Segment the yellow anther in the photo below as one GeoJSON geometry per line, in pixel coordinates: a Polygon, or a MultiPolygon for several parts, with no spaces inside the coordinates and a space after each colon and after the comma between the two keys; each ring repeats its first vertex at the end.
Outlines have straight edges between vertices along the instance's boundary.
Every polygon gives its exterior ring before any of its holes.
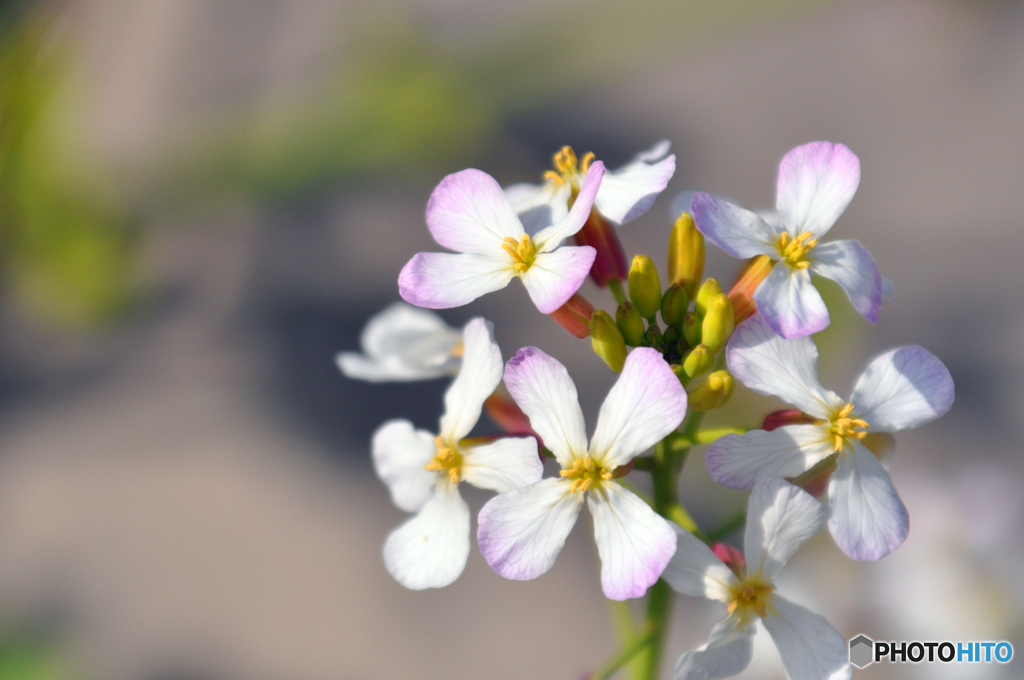
{"type": "Polygon", "coordinates": [[[849,417],[854,407],[852,403],[848,403],[838,411],[832,420],[829,431],[832,436],[834,449],[837,453],[843,449],[847,440],[851,439],[862,440],[867,434],[868,423],[862,419],[853,418],[849,417]]]}
{"type": "Polygon", "coordinates": [[[440,436],[435,437],[435,445],[438,452],[434,459],[423,468],[427,471],[432,472],[447,471],[450,478],[453,483],[459,483],[461,476],[461,466],[463,462],[463,455],[455,448],[446,446],[442,441],[440,436]]]}
{"type": "Polygon", "coordinates": [[[570,491],[574,493],[585,491],[595,484],[599,486],[601,482],[612,479],[612,472],[601,467],[592,458],[588,457],[575,459],[571,468],[560,470],[560,476],[572,480],[570,491]]]}
{"type": "Polygon", "coordinates": [[[565,146],[553,156],[553,164],[557,171],[564,176],[577,173],[578,164],[577,158],[573,150],[570,146],[565,146]]]}
{"type": "Polygon", "coordinates": [[[763,619],[768,613],[770,597],[775,588],[772,584],[762,582],[757,579],[745,579],[731,589],[731,599],[727,608],[728,613],[732,614],[739,608],[745,619],[749,612],[753,612],[763,619]]]}
{"type": "Polygon", "coordinates": [[[586,174],[596,155],[590,152],[584,154],[582,158],[578,159],[573,149],[569,146],[565,146],[553,155],[554,170],[547,171],[542,175],[543,181],[557,184],[568,183],[574,191],[573,198],[580,188],[580,177],[586,174]]]}
{"type": "Polygon", "coordinates": [[[588,170],[590,165],[595,159],[595,154],[591,152],[588,152],[580,159],[578,167],[579,167],[579,174],[586,174],[588,170]]]}
{"type": "Polygon", "coordinates": [[[812,232],[806,231],[794,238],[789,233],[784,231],[779,237],[777,246],[780,253],[780,259],[784,260],[794,268],[807,269],[811,264],[805,259],[807,254],[818,244],[818,239],[813,237],[812,232]]]}
{"type": "Polygon", "coordinates": [[[451,352],[451,357],[462,357],[464,354],[464,342],[460,340],[453,348],[451,352]]]}
{"type": "Polygon", "coordinates": [[[502,247],[511,257],[514,263],[513,266],[520,273],[525,273],[534,262],[536,255],[536,248],[530,239],[529,235],[523,234],[519,243],[513,237],[506,237],[502,243],[502,247]]]}

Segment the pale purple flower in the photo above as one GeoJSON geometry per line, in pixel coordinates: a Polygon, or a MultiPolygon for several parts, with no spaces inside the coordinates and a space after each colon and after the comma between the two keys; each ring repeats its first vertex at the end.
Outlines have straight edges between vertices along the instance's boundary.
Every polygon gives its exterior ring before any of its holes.
{"type": "Polygon", "coordinates": [[[676,536],[668,523],[639,498],[613,480],[613,472],[676,429],[686,413],[686,392],[660,353],[647,347],[634,350],[627,358],[622,372],[602,405],[589,447],[575,386],[563,365],[537,348],[526,347],[506,364],[505,385],[562,467],[560,478],[551,478],[493,497],[479,514],[478,543],[487,562],[499,575],[516,580],[534,579],[551,568],[586,498],[594,519],[595,537],[602,564],[601,578],[605,596],[618,600],[639,597],[656,581],[675,550],[676,536]]]}
{"type": "Polygon", "coordinates": [[[882,462],[860,442],[868,432],[890,432],[917,427],[946,413],[954,401],[954,384],[943,362],[919,346],[906,346],[886,353],[873,360],[860,376],[848,401],[820,385],[817,369],[818,350],[809,336],[787,340],[778,336],[758,314],[737,327],[725,350],[729,369],[738,380],[760,395],[775,395],[816,419],[816,423],[789,425],[771,431],[755,430],[742,435],[727,435],[708,447],[707,468],[715,481],[733,489],[751,489],[759,476],[794,477],[835,455],[837,467],[828,485],[829,527],[836,542],[847,555],[857,560],[877,560],[903,544],[909,529],[908,513],[882,462]]]}
{"type": "Polygon", "coordinates": [[[843,213],[857,189],[860,178],[859,160],[845,145],[826,142],[814,142],[791,149],[779,165],[775,221],[705,193],[695,193],[691,204],[695,225],[708,239],[734,257],[745,258],[766,255],[777,261],[771,272],[753,293],[758,310],[776,333],[786,338],[807,336],[823,329],[830,324],[829,313],[820,295],[811,283],[811,273],[833,280],[843,288],[855,309],[873,324],[877,322],[883,291],[881,275],[871,254],[859,241],[846,240],[818,243],[843,213]]]}

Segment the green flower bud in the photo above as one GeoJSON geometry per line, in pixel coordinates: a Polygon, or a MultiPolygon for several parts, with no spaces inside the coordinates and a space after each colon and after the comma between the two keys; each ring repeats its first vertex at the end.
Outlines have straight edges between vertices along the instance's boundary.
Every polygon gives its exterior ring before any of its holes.
{"type": "Polygon", "coordinates": [[[643,319],[634,305],[630,302],[626,302],[618,307],[616,311],[616,323],[627,345],[632,346],[639,346],[643,345],[645,329],[643,319]]]}
{"type": "Polygon", "coordinates": [[[663,321],[670,326],[681,328],[683,321],[688,309],[689,303],[689,298],[685,289],[678,284],[672,284],[667,289],[662,299],[661,309],[661,313],[663,321]]]}
{"type": "Polygon", "coordinates": [[[695,347],[701,343],[702,327],[702,322],[695,312],[689,312],[685,315],[682,329],[684,338],[688,346],[695,347]]]}
{"type": "Polygon", "coordinates": [[[686,355],[683,364],[683,368],[686,375],[690,378],[700,375],[709,370],[714,363],[715,357],[714,353],[703,344],[699,344],[686,355]]]}
{"type": "Polygon", "coordinates": [[[654,264],[648,256],[642,255],[635,255],[628,277],[628,286],[630,298],[642,316],[647,319],[654,317],[661,307],[662,291],[660,277],[654,264]]]}
{"type": "Polygon", "coordinates": [[[715,353],[722,348],[728,340],[734,328],[734,312],[731,302],[726,294],[720,293],[710,300],[707,307],[702,326],[702,342],[715,353]]]}
{"type": "Polygon", "coordinates": [[[703,318],[705,316],[708,303],[717,295],[722,293],[722,289],[716,280],[712,278],[707,278],[701,286],[695,299],[695,311],[699,317],[703,318]]]}
{"type": "Polygon", "coordinates": [[[656,347],[660,348],[663,344],[664,338],[661,330],[657,323],[651,323],[646,332],[644,338],[646,346],[656,347]]]}
{"type": "Polygon", "coordinates": [[[624,338],[618,327],[606,310],[597,310],[591,317],[591,337],[593,350],[614,372],[622,372],[627,353],[624,338]]]}
{"type": "Polygon", "coordinates": [[[695,296],[702,277],[705,263],[705,240],[703,234],[697,229],[691,216],[685,211],[677,220],[671,232],[668,253],[669,282],[677,284],[684,288],[691,299],[695,296]]]}
{"type": "Polygon", "coordinates": [[[688,394],[688,408],[697,411],[704,411],[719,408],[725,405],[731,397],[735,389],[735,382],[729,371],[720,370],[712,373],[688,394]]]}
{"type": "Polygon", "coordinates": [[[680,337],[680,332],[678,328],[674,326],[670,326],[664,331],[663,336],[664,342],[666,346],[676,344],[680,337]]]}

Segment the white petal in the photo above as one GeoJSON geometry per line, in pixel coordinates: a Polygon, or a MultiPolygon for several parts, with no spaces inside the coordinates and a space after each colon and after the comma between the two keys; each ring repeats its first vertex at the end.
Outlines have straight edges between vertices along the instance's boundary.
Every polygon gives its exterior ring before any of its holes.
{"type": "Polygon", "coordinates": [[[846,680],[852,676],[847,642],[824,618],[779,596],[773,596],[768,615],[762,621],[776,645],[789,680],[846,680]]]}
{"type": "Polygon", "coordinates": [[[619,600],[642,597],[661,575],[676,549],[676,535],[667,521],[656,513],[643,501],[634,494],[612,481],[608,481],[588,494],[588,504],[594,520],[595,538],[602,564],[601,575],[603,591],[608,599],[619,600]]]}
{"type": "Polygon", "coordinates": [[[672,680],[715,680],[733,676],[743,671],[750,663],[753,651],[753,636],[757,629],[752,621],[743,626],[739,616],[732,615],[717,624],[711,631],[708,642],[699,649],[684,653],[677,661],[672,680]]]}
{"type": "Polygon", "coordinates": [[[437,454],[434,435],[424,430],[416,430],[408,420],[390,420],[376,430],[371,441],[372,457],[377,474],[388,487],[393,501],[397,507],[408,512],[419,511],[432,495],[437,475],[423,469],[437,454]]]}
{"type": "Polygon", "coordinates": [[[678,592],[695,597],[703,597],[724,602],[728,602],[731,597],[731,587],[737,584],[737,579],[731,570],[714,554],[710,548],[694,535],[675,524],[670,523],[678,537],[676,551],[661,577],[678,592]]]}
{"type": "Polygon", "coordinates": [[[804,337],[820,331],[829,326],[830,320],[828,311],[820,294],[811,282],[811,276],[807,270],[794,268],[782,260],[774,265],[771,272],[758,287],[754,294],[754,298],[757,308],[768,324],[776,333],[785,338],[804,337]]]}
{"type": "Polygon", "coordinates": [[[778,235],[775,229],[769,225],[757,214],[721,200],[710,194],[698,193],[693,196],[691,203],[692,214],[695,224],[706,238],[730,255],[739,258],[747,258],[765,254],[778,258],[779,254],[777,246],[778,235]]]}
{"type": "Polygon", "coordinates": [[[478,517],[478,545],[488,564],[501,576],[515,580],[527,580],[535,578],[549,570],[554,563],[579,513],[584,494],[570,492],[570,482],[561,479],[547,478],[537,483],[497,495],[484,505],[478,517]]]}
{"type": "Polygon", "coordinates": [[[836,542],[845,554],[856,560],[869,561],[877,560],[893,551],[903,543],[909,531],[909,515],[887,472],[875,456],[860,444],[855,442],[852,453],[848,451],[839,456],[837,471],[832,474],[828,489],[829,517],[829,529],[836,542]]]}
{"type": "Polygon", "coordinates": [[[908,346],[893,350],[873,360],[858,380],[851,397],[854,407],[853,416],[867,420],[870,430],[893,431],[917,427],[946,413],[954,402],[954,385],[948,370],[938,358],[919,346],[908,346]]]}
{"type": "Polygon", "coordinates": [[[808,540],[815,535],[825,526],[827,513],[823,505],[806,492],[782,479],[763,477],[755,485],[749,500],[744,543],[748,574],[761,576],[764,581],[773,582],[789,558],[808,540]]]}
{"type": "Polygon", "coordinates": [[[555,311],[564,304],[577,292],[589,273],[596,256],[596,250],[589,246],[563,246],[552,252],[539,253],[534,262],[523,276],[523,282],[533,302],[542,313],[549,314],[555,311]]]}
{"type": "MultiPolygon", "coordinates": [[[[663,159],[668,153],[671,147],[671,142],[668,140],[660,140],[649,149],[639,152],[630,163],[638,162],[651,163],[655,163],[663,159]]],[[[621,171],[621,168],[615,172],[621,171]]]]}
{"type": "Polygon", "coordinates": [[[663,158],[652,155],[657,152],[667,153],[669,147],[663,143],[640,155],[635,160],[623,167],[606,174],[603,180],[594,204],[603,216],[615,223],[624,224],[638,217],[648,210],[658,195],[664,190],[675,171],[675,155],[663,158]]]}
{"type": "Polygon", "coordinates": [[[446,176],[432,193],[427,205],[426,220],[429,228],[438,244],[459,252],[491,255],[500,252],[503,239],[509,237],[518,242],[525,231],[499,184],[487,173],[474,169],[468,169],[446,176]]]}
{"type": "Polygon", "coordinates": [[[665,437],[681,423],[687,409],[687,396],[678,379],[660,353],[652,348],[638,348],[628,355],[622,372],[602,404],[590,449],[592,457],[603,466],[610,469],[626,463],[665,437]]]}
{"type": "Polygon", "coordinates": [[[782,225],[794,236],[807,231],[820,238],[832,227],[852,199],[859,184],[860,174],[859,160],[845,145],[825,142],[815,142],[792,149],[782,160],[779,167],[777,187],[777,207],[782,225]]]}
{"type": "Polygon", "coordinates": [[[503,289],[516,274],[511,258],[502,250],[499,256],[488,256],[472,254],[434,253],[418,253],[404,266],[399,275],[399,291],[403,299],[417,306],[438,309],[457,307],[468,303],[487,293],[503,289]]]}
{"type": "Polygon", "coordinates": [[[384,360],[369,357],[353,352],[341,352],[336,357],[336,364],[346,377],[371,382],[406,382],[432,379],[457,373],[460,362],[455,356],[442,365],[426,367],[422,366],[408,365],[391,356],[384,360]]]}
{"type": "Polygon", "coordinates": [[[469,507],[459,494],[456,485],[442,479],[437,485],[435,493],[418,514],[393,531],[386,540],[383,553],[387,570],[401,585],[414,590],[444,587],[455,581],[464,569],[470,549],[470,526],[469,507]]]}
{"type": "Polygon", "coordinates": [[[726,435],[710,445],[705,456],[710,476],[718,483],[729,488],[740,490],[752,489],[759,476],[794,477],[811,468],[834,452],[827,426],[808,424],[783,426],[772,431],[754,430],[741,435],[726,435]]]}
{"type": "Polygon", "coordinates": [[[844,404],[838,395],[822,387],[819,381],[817,365],[818,353],[814,342],[806,337],[786,340],[778,336],[768,325],[761,315],[755,315],[736,328],[727,345],[727,362],[730,370],[739,381],[758,394],[777,396],[813,417],[829,419],[844,404]]]}
{"type": "Polygon", "coordinates": [[[604,165],[599,161],[595,161],[590,167],[578,194],[571,209],[565,218],[542,230],[535,235],[534,240],[538,252],[548,252],[558,247],[562,240],[577,233],[583,226],[589,217],[593,203],[605,173],[604,165]]]}
{"type": "Polygon", "coordinates": [[[492,337],[492,324],[479,316],[468,322],[463,331],[464,347],[462,369],[445,394],[445,412],[440,421],[440,434],[446,445],[453,446],[470,432],[478,420],[485,400],[501,382],[503,365],[500,349],[492,337]]]}
{"type": "Polygon", "coordinates": [[[506,437],[484,445],[474,447],[463,453],[462,471],[465,481],[479,488],[490,489],[500,493],[539,482],[543,474],[543,466],[540,459],[536,440],[532,437],[506,437]]]}
{"type": "Polygon", "coordinates": [[[563,365],[536,347],[527,347],[519,350],[516,356],[508,361],[505,371],[505,383],[514,400],[530,419],[531,427],[542,439],[546,447],[552,451],[563,468],[571,467],[576,456],[584,456],[587,450],[584,421],[575,386],[563,365]]]}
{"type": "Polygon", "coordinates": [[[858,240],[839,240],[816,246],[809,254],[810,270],[816,274],[835,281],[843,288],[854,308],[871,323],[877,323],[882,300],[882,278],[872,255],[858,240]]]}
{"type": "Polygon", "coordinates": [[[527,233],[534,236],[541,230],[565,219],[569,211],[568,204],[572,190],[567,182],[548,182],[543,185],[517,184],[506,188],[505,194],[522,223],[527,233]]]}

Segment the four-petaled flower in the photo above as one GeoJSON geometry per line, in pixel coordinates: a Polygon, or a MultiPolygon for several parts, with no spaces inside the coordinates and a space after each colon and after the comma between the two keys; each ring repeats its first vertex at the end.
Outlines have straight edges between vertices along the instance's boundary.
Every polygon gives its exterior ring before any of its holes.
{"type": "Polygon", "coordinates": [[[462,369],[445,394],[445,412],[441,419],[439,436],[415,428],[407,420],[392,420],[381,426],[373,436],[372,451],[376,472],[389,488],[393,502],[403,510],[418,513],[387,536],[383,552],[386,568],[392,576],[408,589],[420,589],[445,586],[457,579],[464,569],[470,549],[470,519],[468,506],[458,493],[457,485],[463,480],[477,487],[503,492],[538,481],[544,473],[534,438],[503,438],[485,445],[466,447],[462,442],[479,419],[483,403],[501,381],[502,365],[500,350],[491,337],[490,323],[481,318],[474,318],[463,329],[464,351],[462,369]]]}
{"type": "Polygon", "coordinates": [[[562,467],[560,478],[548,478],[526,487],[499,494],[486,503],[479,515],[478,542],[485,559],[498,574],[510,579],[523,580],[535,578],[551,568],[577,518],[585,496],[594,519],[595,537],[602,564],[602,586],[607,597],[620,600],[642,596],[660,575],[675,549],[676,537],[669,524],[638,497],[613,481],[614,471],[673,431],[685,416],[687,400],[682,385],[658,351],[648,348],[635,349],[628,357],[621,374],[604,401],[589,448],[576,389],[564,366],[537,348],[526,347],[507,363],[504,383],[562,467]]]}
{"type": "Polygon", "coordinates": [[[705,193],[696,193],[691,202],[693,218],[698,229],[711,241],[734,257],[747,258],[766,255],[776,261],[770,272],[757,288],[753,296],[758,310],[776,333],[786,338],[806,336],[824,329],[830,322],[829,313],[820,295],[811,282],[811,273],[834,280],[844,289],[855,309],[873,324],[877,321],[882,299],[882,278],[871,253],[857,240],[841,240],[818,245],[818,240],[826,234],[846,208],[858,187],[860,176],[859,160],[845,145],[825,142],[814,142],[793,149],[784,156],[779,167],[776,204],[779,223],[769,223],[762,216],[705,193]]]}
{"type": "Polygon", "coordinates": [[[710,446],[706,456],[709,473],[719,484],[736,489],[751,489],[759,476],[794,477],[835,455],[837,467],[828,484],[829,528],[838,545],[849,556],[858,560],[877,560],[900,546],[908,534],[909,518],[905,507],[880,460],[860,442],[868,432],[890,432],[917,427],[946,413],[954,401],[954,384],[943,362],[919,346],[906,346],[879,356],[866,368],[846,401],[820,384],[817,371],[817,349],[810,337],[784,340],[758,314],[737,327],[726,349],[728,365],[735,377],[758,394],[778,396],[815,419],[814,423],[789,425],[769,431],[757,430],[741,435],[727,435],[710,446]]]}
{"type": "Polygon", "coordinates": [[[542,313],[549,314],[561,307],[579,288],[589,272],[595,256],[594,248],[561,245],[562,241],[580,230],[588,217],[604,173],[604,165],[596,161],[589,168],[573,207],[562,219],[532,235],[528,234],[496,181],[488,174],[472,168],[445,177],[431,195],[426,212],[427,224],[435,241],[457,253],[418,253],[405,265],[399,276],[399,291],[404,300],[421,307],[448,308],[464,305],[485,294],[503,288],[515,277],[521,278],[532,300],[542,313]]]}

